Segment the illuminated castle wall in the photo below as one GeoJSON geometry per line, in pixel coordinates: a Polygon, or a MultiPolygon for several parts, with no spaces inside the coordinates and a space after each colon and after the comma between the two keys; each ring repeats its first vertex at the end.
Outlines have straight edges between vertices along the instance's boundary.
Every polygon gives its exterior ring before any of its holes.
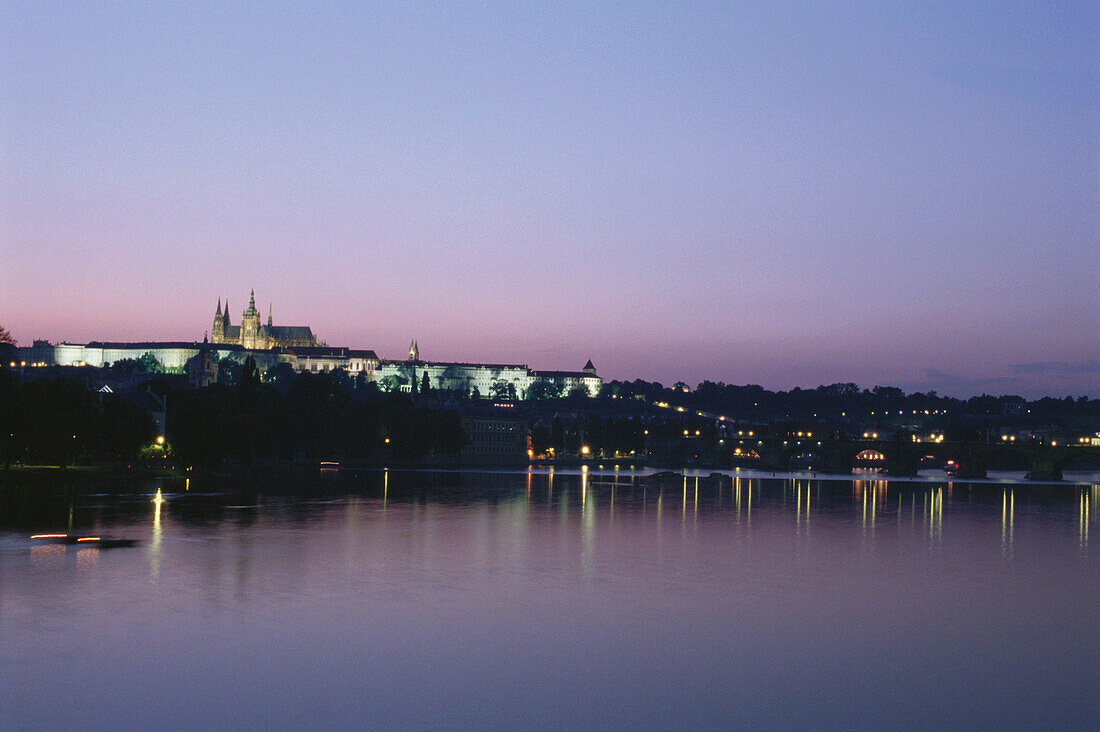
{"type": "Polygon", "coordinates": [[[495,364],[421,361],[418,345],[414,340],[405,359],[380,359],[373,351],[320,345],[309,326],[274,326],[269,312],[266,326],[261,324],[253,293],[238,327],[230,323],[228,302],[224,307],[219,299],[209,342],[137,342],[72,344],[35,341],[34,346],[20,349],[22,359],[36,366],[86,366],[101,367],[127,359],[139,359],[147,354],[155,357],[168,372],[193,372],[197,363],[216,363],[227,358],[241,363],[251,357],[262,372],[280,363],[289,364],[295,371],[317,373],[342,370],[353,376],[376,382],[383,391],[412,391],[414,380],[419,387],[426,373],[432,389],[474,393],[486,398],[527,398],[529,390],[565,396],[580,388],[592,396],[599,394],[602,382],[590,360],[580,371],[557,371],[533,370],[525,364],[495,364]]]}

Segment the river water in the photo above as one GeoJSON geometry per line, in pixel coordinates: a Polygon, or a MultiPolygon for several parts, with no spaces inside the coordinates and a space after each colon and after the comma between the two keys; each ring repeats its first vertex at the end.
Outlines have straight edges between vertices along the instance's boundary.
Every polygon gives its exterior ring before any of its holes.
{"type": "Polygon", "coordinates": [[[630,473],[426,473],[389,471],[329,474],[271,485],[199,485],[173,478],[127,486],[37,486],[0,489],[0,728],[280,728],[384,726],[388,728],[823,728],[1031,727],[1096,728],[1100,706],[1100,487],[1091,482],[1055,485],[671,476],[660,482],[630,473]],[[105,549],[43,545],[28,538],[37,531],[67,531],[141,539],[138,548],[105,549]]]}

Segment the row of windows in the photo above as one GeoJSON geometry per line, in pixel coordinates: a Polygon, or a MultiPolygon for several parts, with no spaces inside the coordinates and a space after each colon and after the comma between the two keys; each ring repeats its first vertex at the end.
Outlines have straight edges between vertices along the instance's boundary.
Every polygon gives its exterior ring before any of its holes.
{"type": "Polygon", "coordinates": [[[471,443],[481,444],[482,443],[492,443],[496,442],[515,443],[519,442],[516,434],[502,434],[498,433],[488,434],[480,434],[476,433],[471,436],[471,443]]]}
{"type": "Polygon", "coordinates": [[[494,430],[507,431],[515,431],[515,425],[510,423],[475,421],[468,423],[472,430],[481,430],[490,431],[494,430]]]}

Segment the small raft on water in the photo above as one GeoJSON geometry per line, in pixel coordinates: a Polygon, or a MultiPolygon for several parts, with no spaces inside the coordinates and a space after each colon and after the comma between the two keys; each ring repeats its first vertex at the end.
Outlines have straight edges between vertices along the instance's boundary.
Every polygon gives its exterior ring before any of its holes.
{"type": "Polygon", "coordinates": [[[116,548],[134,547],[138,544],[138,540],[134,539],[96,536],[81,536],[70,534],[36,534],[29,537],[33,540],[51,544],[72,545],[105,549],[116,548]]]}

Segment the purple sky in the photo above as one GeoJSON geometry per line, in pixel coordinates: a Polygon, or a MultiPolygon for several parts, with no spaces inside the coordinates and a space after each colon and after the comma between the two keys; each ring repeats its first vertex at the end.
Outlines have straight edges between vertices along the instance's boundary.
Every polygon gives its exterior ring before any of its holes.
{"type": "Polygon", "coordinates": [[[399,357],[414,336],[427,359],[522,362],[544,368],[578,368],[591,357],[604,377],[759,383],[774,389],[850,380],[944,393],[1100,394],[1100,57],[1096,3],[978,2],[926,3],[574,3],[523,9],[511,2],[245,5],[243,3],[0,3],[0,322],[20,340],[202,339],[219,296],[229,296],[236,324],[252,287],[280,324],[308,324],[329,344],[373,348],[385,357],[399,357]]]}

